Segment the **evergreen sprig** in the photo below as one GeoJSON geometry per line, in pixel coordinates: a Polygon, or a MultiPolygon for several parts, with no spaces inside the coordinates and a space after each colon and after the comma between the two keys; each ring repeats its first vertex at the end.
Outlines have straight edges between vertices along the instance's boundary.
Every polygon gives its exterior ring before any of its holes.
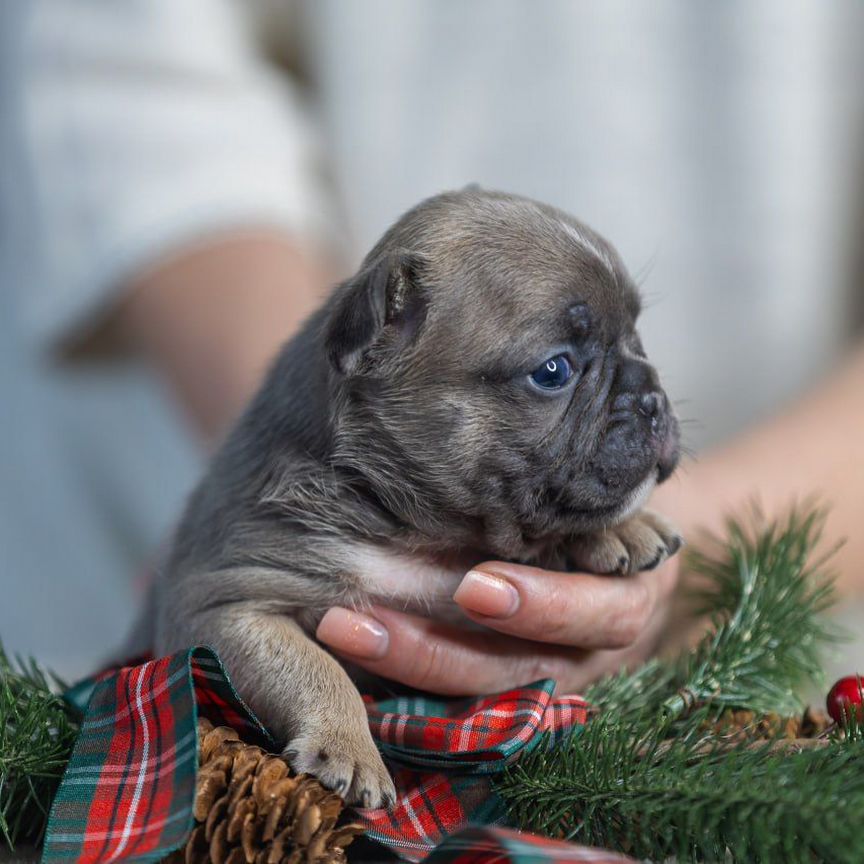
{"type": "Polygon", "coordinates": [[[729,520],[727,540],[708,540],[715,553],[693,552],[688,556],[688,567],[707,578],[707,585],[697,597],[702,612],[710,614],[713,626],[694,651],[672,661],[653,660],[633,672],[625,671],[603,679],[589,688],[585,696],[596,706],[630,719],[640,716],[654,723],[657,711],[678,718],[694,705],[710,702],[717,707],[732,706],[760,712],[794,713],[802,707],[800,693],[805,685],[822,683],[821,651],[837,637],[827,625],[822,614],[835,602],[832,583],[824,569],[825,558],[811,563],[811,554],[821,537],[825,512],[815,509],[805,514],[794,510],[783,524],[772,524],[749,530],[739,521],[729,520]]]}
{"type": "Polygon", "coordinates": [[[69,758],[77,731],[77,724],[69,708],[53,690],[61,684],[33,660],[12,662],[0,643],[0,848],[4,844],[13,849],[17,842],[37,843],[43,835],[51,802],[69,758]]]}
{"type": "Polygon", "coordinates": [[[747,531],[740,522],[731,522],[719,555],[692,554],[688,563],[708,579],[700,601],[714,624],[695,651],[675,660],[653,660],[633,672],[622,671],[595,684],[585,694],[601,713],[568,742],[553,749],[540,747],[507,772],[496,786],[518,827],[659,860],[675,854],[682,861],[864,862],[864,835],[857,823],[864,806],[864,742],[858,726],[809,748],[780,748],[742,736],[721,736],[712,721],[730,707],[762,713],[794,713],[801,709],[800,688],[821,679],[820,650],[836,638],[822,617],[834,598],[823,560],[809,563],[823,527],[823,512],[792,513],[785,522],[747,531]]]}
{"type": "Polygon", "coordinates": [[[701,595],[702,611],[711,613],[714,632],[705,638],[693,654],[684,656],[680,664],[683,682],[680,693],[667,699],[662,706],[672,717],[682,714],[688,701],[711,701],[714,706],[733,706],[760,712],[794,713],[803,707],[799,692],[804,684],[822,684],[821,654],[827,644],[837,638],[822,615],[834,602],[833,584],[821,568],[825,559],[808,563],[823,531],[824,512],[816,510],[803,515],[794,510],[784,525],[770,524],[754,536],[735,520],[728,522],[728,539],[722,544],[720,557],[694,553],[689,560],[689,566],[709,579],[709,586],[701,595]]]}
{"type": "Polygon", "coordinates": [[[859,821],[864,808],[864,745],[863,741],[826,743],[823,747],[790,752],[773,749],[770,742],[755,745],[739,742],[731,746],[694,731],[676,732],[671,722],[634,735],[631,725],[601,714],[564,746],[536,749],[508,772],[497,788],[507,803],[513,820],[521,829],[620,851],[659,862],[676,855],[679,861],[783,862],[787,864],[820,861],[857,864],[864,860],[864,836],[859,821]]]}

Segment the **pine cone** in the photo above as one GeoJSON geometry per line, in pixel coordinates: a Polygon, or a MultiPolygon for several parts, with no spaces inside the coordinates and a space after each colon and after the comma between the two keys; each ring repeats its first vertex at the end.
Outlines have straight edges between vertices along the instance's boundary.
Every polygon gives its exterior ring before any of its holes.
{"type": "Polygon", "coordinates": [[[345,804],[337,794],[324,788],[313,776],[293,774],[284,759],[242,742],[234,730],[223,726],[214,728],[207,719],[200,719],[198,728],[200,761],[194,810],[195,826],[185,848],[171,857],[171,864],[337,864],[346,861],[345,849],[364,829],[357,821],[337,824],[345,804]]]}
{"type": "Polygon", "coordinates": [[[704,723],[705,730],[734,742],[741,740],[756,742],[764,741],[789,742],[789,747],[794,745],[809,746],[804,742],[824,739],[825,734],[831,725],[830,719],[825,712],[808,707],[801,715],[784,716],[774,713],[759,715],[749,710],[730,710],[723,713],[718,719],[704,723]]]}

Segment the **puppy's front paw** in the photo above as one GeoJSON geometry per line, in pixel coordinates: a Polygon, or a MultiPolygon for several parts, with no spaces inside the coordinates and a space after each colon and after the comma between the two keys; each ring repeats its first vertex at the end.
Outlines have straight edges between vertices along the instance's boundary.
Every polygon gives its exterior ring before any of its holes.
{"type": "Polygon", "coordinates": [[[575,538],[568,550],[571,565],[578,569],[600,574],[614,574],[625,575],[644,570],[652,570],[677,552],[683,544],[683,538],[668,521],[653,511],[643,510],[624,522],[607,529],[575,538]]]}
{"type": "Polygon", "coordinates": [[[314,775],[326,786],[332,789],[345,799],[347,803],[367,808],[390,807],[395,801],[395,787],[369,732],[364,715],[361,725],[352,718],[335,716],[310,719],[307,726],[287,744],[283,754],[297,772],[314,775]]]}

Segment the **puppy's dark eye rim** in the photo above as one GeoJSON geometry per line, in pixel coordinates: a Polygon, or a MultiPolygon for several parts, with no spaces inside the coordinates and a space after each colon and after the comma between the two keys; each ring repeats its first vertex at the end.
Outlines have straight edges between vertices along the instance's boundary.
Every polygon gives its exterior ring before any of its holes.
{"type": "Polygon", "coordinates": [[[528,378],[533,386],[545,391],[561,390],[577,377],[576,372],[576,366],[571,356],[561,351],[549,357],[529,373],[528,378]]]}

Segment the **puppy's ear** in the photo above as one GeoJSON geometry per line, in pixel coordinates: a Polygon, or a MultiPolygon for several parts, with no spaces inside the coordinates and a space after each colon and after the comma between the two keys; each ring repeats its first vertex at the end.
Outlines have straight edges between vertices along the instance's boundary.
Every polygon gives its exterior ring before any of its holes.
{"type": "Polygon", "coordinates": [[[398,254],[379,258],[341,286],[338,298],[327,325],[326,342],[328,356],[336,371],[346,375],[366,371],[409,345],[425,319],[426,301],[418,281],[422,263],[416,255],[398,254]]]}

